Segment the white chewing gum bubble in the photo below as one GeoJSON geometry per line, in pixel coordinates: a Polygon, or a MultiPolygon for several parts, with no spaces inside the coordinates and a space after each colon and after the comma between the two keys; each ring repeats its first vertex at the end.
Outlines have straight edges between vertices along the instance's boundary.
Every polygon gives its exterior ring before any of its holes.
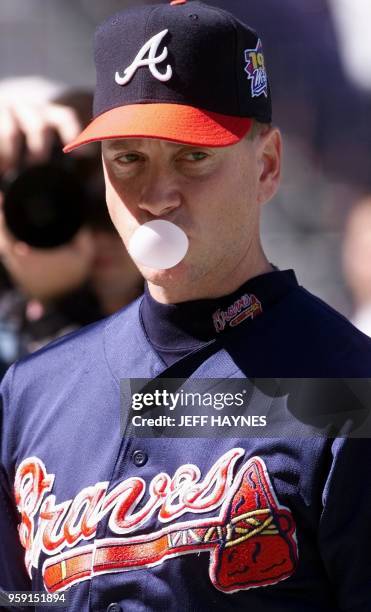
{"type": "Polygon", "coordinates": [[[183,230],[171,222],[164,220],[153,220],[142,225],[136,230],[131,238],[128,249],[131,256],[136,263],[148,267],[156,269],[169,269],[175,266],[182,261],[188,251],[189,243],[187,236],[183,230]]]}

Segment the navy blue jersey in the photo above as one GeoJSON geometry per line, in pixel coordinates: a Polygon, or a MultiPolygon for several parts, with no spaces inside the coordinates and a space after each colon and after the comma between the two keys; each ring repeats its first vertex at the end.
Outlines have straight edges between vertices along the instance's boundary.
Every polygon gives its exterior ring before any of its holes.
{"type": "Polygon", "coordinates": [[[298,286],[291,274],[284,290],[271,300],[256,286],[211,313],[215,331],[213,339],[204,338],[191,355],[184,355],[168,366],[153,346],[141,319],[142,298],[112,317],[59,340],[11,367],[2,384],[0,500],[0,587],[5,590],[32,590],[69,593],[69,611],[106,610],[114,601],[126,612],[173,610],[253,610],[257,612],[365,612],[371,610],[371,564],[369,550],[371,539],[371,446],[369,440],[315,437],[255,438],[154,439],[137,437],[128,420],[124,434],[121,429],[120,378],[152,379],[173,370],[195,378],[266,377],[365,377],[371,372],[371,341],[326,305],[298,286]]]}

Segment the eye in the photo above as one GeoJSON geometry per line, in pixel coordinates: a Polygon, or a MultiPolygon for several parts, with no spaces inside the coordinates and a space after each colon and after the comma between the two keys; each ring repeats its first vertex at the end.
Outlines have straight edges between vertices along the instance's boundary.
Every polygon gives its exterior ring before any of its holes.
{"type": "Polygon", "coordinates": [[[115,161],[123,165],[129,165],[142,160],[142,157],[137,153],[133,152],[129,152],[127,153],[118,155],[115,159],[115,161]]]}
{"type": "Polygon", "coordinates": [[[191,151],[183,154],[181,159],[192,162],[198,162],[202,161],[208,157],[207,153],[203,151],[191,151]]]}

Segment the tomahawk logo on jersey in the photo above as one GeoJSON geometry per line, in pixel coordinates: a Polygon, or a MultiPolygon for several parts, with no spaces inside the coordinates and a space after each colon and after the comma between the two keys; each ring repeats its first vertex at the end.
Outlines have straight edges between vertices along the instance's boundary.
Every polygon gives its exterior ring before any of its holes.
{"type": "Polygon", "coordinates": [[[235,448],[225,454],[214,464],[203,478],[198,466],[189,464],[180,466],[172,478],[166,473],[159,473],[147,487],[143,479],[132,477],[125,480],[108,492],[108,483],[98,483],[79,492],[74,499],[61,502],[51,493],[56,475],[48,473],[42,461],[35,457],[24,460],[18,468],[15,483],[15,496],[22,521],[19,530],[21,542],[26,550],[25,561],[31,578],[33,568],[38,568],[41,550],[51,559],[44,562],[42,570],[45,587],[51,592],[59,591],[95,575],[154,566],[174,557],[186,554],[204,552],[210,555],[210,578],[215,587],[224,592],[230,592],[277,583],[293,573],[297,560],[297,547],[294,522],[290,511],[278,503],[263,460],[258,457],[251,458],[235,473],[236,461],[245,455],[243,449],[235,448]],[[98,523],[109,514],[109,527],[113,534],[130,536],[94,540],[98,523]],[[140,536],[141,527],[145,526],[154,514],[166,527],[140,536]],[[94,541],[93,545],[76,546],[80,541],[94,541]],[[186,522],[176,520],[184,515],[191,516],[186,522]],[[202,517],[212,511],[216,511],[213,518],[202,517]],[[138,510],[139,503],[144,500],[144,505],[138,510]]]}

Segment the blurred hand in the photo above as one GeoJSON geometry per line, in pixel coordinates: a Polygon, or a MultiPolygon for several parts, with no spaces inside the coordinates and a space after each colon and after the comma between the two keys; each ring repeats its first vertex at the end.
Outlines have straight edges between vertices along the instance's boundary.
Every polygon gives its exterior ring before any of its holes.
{"type": "Polygon", "coordinates": [[[75,96],[72,92],[70,100],[67,92],[62,98],[61,91],[61,86],[36,77],[11,79],[0,82],[0,174],[11,171],[16,171],[22,154],[25,163],[42,163],[48,161],[56,135],[64,146],[77,136],[83,128],[82,113],[86,113],[85,107],[90,105],[90,97],[85,94],[75,96]]]}
{"type": "Polygon", "coordinates": [[[50,155],[55,133],[59,138],[64,146],[78,135],[82,127],[75,110],[70,107],[48,102],[36,105],[31,103],[18,102],[10,104],[0,104],[0,173],[15,170],[19,162],[23,141],[26,148],[26,161],[30,163],[39,163],[46,162],[50,155]]]}

